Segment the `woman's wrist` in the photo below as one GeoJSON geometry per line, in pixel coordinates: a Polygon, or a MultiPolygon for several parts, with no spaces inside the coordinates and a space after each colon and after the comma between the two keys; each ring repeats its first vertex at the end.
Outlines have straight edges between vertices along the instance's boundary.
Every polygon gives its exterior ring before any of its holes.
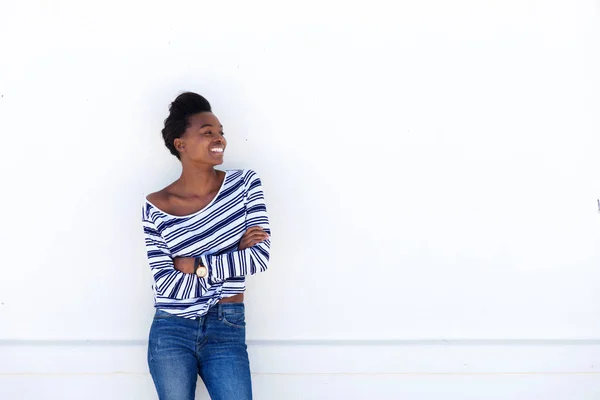
{"type": "Polygon", "coordinates": [[[177,270],[183,273],[190,274],[194,274],[195,272],[195,258],[186,257],[182,258],[178,257],[173,259],[174,267],[177,270]]]}
{"type": "Polygon", "coordinates": [[[200,257],[199,257],[195,259],[194,266],[194,272],[199,278],[203,278],[207,277],[208,273],[206,266],[204,266],[200,257]]]}

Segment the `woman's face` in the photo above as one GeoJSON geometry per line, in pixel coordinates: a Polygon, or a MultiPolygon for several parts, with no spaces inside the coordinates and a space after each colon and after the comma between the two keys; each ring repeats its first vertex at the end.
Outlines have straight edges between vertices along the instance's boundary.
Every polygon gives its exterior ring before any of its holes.
{"type": "Polygon", "coordinates": [[[189,118],[189,126],[184,133],[179,139],[175,139],[175,146],[180,152],[181,160],[187,159],[191,161],[213,165],[218,165],[223,163],[223,159],[224,153],[227,143],[223,135],[223,127],[215,115],[209,112],[204,112],[193,115],[189,118]]]}

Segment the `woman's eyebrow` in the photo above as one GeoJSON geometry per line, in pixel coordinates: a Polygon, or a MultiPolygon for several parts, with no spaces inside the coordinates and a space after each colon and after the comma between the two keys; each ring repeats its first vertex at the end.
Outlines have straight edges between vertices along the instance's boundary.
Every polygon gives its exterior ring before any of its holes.
{"type": "MultiPolygon", "coordinates": [[[[214,127],[213,126],[212,124],[206,124],[202,125],[199,129],[201,129],[208,126],[210,127],[214,127]]],[[[223,127],[221,124],[220,126],[221,130],[223,127]]]]}

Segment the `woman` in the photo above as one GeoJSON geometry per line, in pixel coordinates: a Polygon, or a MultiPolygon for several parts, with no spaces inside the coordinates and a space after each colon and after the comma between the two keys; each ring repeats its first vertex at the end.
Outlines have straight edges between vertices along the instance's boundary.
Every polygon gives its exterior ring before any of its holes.
{"type": "Polygon", "coordinates": [[[253,170],[216,170],[215,166],[222,164],[226,145],[222,125],[212,112],[209,102],[200,95],[188,92],[180,95],[171,104],[162,134],[167,147],[182,163],[182,174],[177,180],[165,188],[148,196],[143,207],[143,223],[148,259],[154,279],[155,306],[156,310],[149,336],[148,358],[149,368],[160,400],[193,400],[198,375],[203,379],[212,400],[244,400],[252,398],[250,370],[245,340],[245,325],[243,295],[245,288],[245,277],[267,269],[270,247],[270,228],[260,179],[253,170]]]}

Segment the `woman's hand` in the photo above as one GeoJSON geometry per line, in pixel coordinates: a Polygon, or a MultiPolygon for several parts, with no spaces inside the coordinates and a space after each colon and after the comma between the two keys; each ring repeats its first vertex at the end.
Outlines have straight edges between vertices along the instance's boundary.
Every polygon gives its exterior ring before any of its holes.
{"type": "Polygon", "coordinates": [[[255,226],[249,228],[244,234],[237,249],[242,250],[253,246],[268,239],[269,235],[261,227],[255,226]]]}
{"type": "Polygon", "coordinates": [[[184,273],[190,274],[194,273],[195,258],[183,257],[173,258],[174,268],[177,270],[184,273]]]}

